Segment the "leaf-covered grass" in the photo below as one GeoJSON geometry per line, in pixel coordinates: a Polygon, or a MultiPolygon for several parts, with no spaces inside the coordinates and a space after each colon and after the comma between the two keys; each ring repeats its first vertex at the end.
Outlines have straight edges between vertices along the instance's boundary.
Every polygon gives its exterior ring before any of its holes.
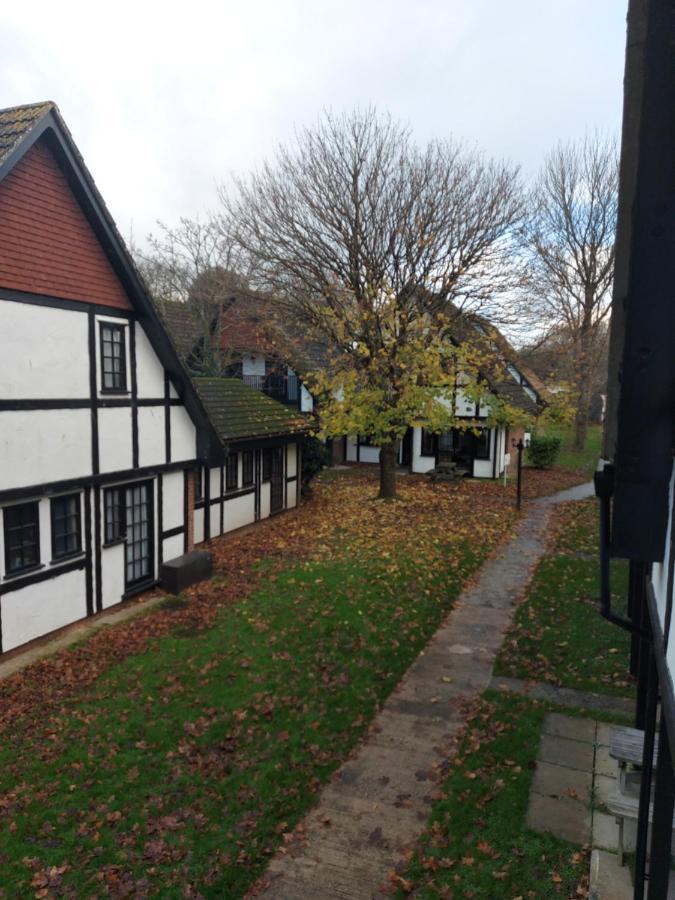
{"type": "Polygon", "coordinates": [[[457,755],[434,803],[432,814],[406,871],[392,878],[399,898],[411,895],[417,898],[558,898],[573,897],[588,868],[588,856],[577,846],[547,834],[538,833],[525,826],[528,798],[544,716],[550,709],[546,704],[516,696],[488,691],[481,699],[461,738],[457,755]]]}
{"type": "Polygon", "coordinates": [[[513,522],[513,512],[496,485],[430,486],[427,481],[407,479],[398,503],[373,503],[374,477],[345,477],[318,486],[312,503],[292,515],[213,544],[219,573],[210,584],[187,591],[186,602],[171,603],[94,639],[99,657],[82,646],[21,676],[1,691],[3,731],[0,753],[0,859],[6,896],[242,896],[315,800],[321,786],[349,752],[391,690],[446,615],[465,580],[513,522]],[[78,663],[85,687],[78,686],[78,663]],[[129,640],[137,652],[125,651],[129,640]]]}
{"type": "MultiPolygon", "coordinates": [[[[538,565],[524,601],[517,611],[514,624],[506,638],[496,664],[495,673],[546,682],[576,689],[621,696],[632,696],[633,688],[626,664],[629,654],[629,635],[599,615],[599,579],[597,501],[591,500],[566,504],[555,512],[550,550],[538,565]]],[[[625,612],[627,589],[627,565],[617,561],[612,563],[613,606],[620,612],[625,612]]]]}

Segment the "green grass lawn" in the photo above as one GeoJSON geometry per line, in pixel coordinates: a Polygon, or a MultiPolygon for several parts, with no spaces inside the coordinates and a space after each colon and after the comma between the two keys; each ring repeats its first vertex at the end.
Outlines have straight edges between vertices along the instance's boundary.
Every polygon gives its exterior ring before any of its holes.
{"type": "MultiPolygon", "coordinates": [[[[550,552],[538,565],[524,601],[517,610],[514,625],[507,635],[495,667],[496,674],[547,682],[573,688],[620,696],[633,696],[632,681],[627,673],[630,640],[627,633],[603,619],[598,612],[599,579],[597,503],[594,499],[566,505],[554,513],[556,532],[550,552]]],[[[627,564],[616,560],[612,565],[613,606],[619,611],[625,611],[627,588],[627,564]]]]}
{"type": "MultiPolygon", "coordinates": [[[[311,559],[256,564],[261,581],[249,595],[220,609],[211,628],[192,629],[182,619],[173,632],[151,640],[146,651],[124,659],[101,674],[85,691],[66,697],[40,721],[40,708],[4,731],[0,753],[0,896],[84,896],[241,897],[261,873],[270,856],[316,800],[319,789],[352,748],[380,706],[448,612],[464,581],[514,519],[494,488],[470,485],[454,488],[406,483],[403,502],[379,506],[369,500],[374,485],[362,479],[319,490],[307,514],[332,517],[311,559]],[[467,531],[481,538],[473,543],[450,515],[465,505],[467,531]]],[[[297,513],[308,541],[319,533],[318,518],[305,520],[297,513]]],[[[227,575],[218,574],[213,589],[227,584],[227,575]]]]}
{"type": "Polygon", "coordinates": [[[590,424],[588,428],[585,446],[582,451],[576,450],[573,445],[574,432],[572,427],[561,430],[562,446],[556,465],[582,472],[590,478],[594,472],[601,454],[602,434],[602,426],[590,424]]]}
{"type": "Polygon", "coordinates": [[[533,831],[525,826],[529,792],[544,716],[551,708],[546,704],[516,696],[487,691],[481,700],[464,734],[449,773],[442,784],[426,829],[405,872],[394,880],[398,897],[433,898],[539,898],[576,896],[576,888],[588,868],[588,857],[579,847],[550,835],[533,831]]]}

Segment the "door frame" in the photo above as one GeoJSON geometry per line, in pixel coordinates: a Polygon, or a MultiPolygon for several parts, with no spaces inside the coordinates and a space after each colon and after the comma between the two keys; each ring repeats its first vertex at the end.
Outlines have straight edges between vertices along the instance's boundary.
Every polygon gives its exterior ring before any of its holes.
{"type": "Polygon", "coordinates": [[[276,514],[285,510],[285,493],[284,489],[285,479],[285,457],[286,445],[283,445],[271,448],[272,454],[272,460],[270,476],[270,515],[276,514]],[[274,507],[275,485],[275,459],[278,460],[278,484],[280,504],[278,507],[274,507]]]}
{"type": "Polygon", "coordinates": [[[125,503],[125,518],[127,510],[127,491],[142,487],[147,487],[148,517],[148,565],[149,573],[140,578],[129,581],[127,577],[127,569],[128,563],[127,556],[129,544],[127,519],[125,519],[124,558],[124,574],[125,592],[131,591],[138,586],[155,579],[155,529],[154,525],[155,507],[155,479],[144,479],[139,481],[131,482],[120,485],[119,489],[124,491],[125,503]]]}

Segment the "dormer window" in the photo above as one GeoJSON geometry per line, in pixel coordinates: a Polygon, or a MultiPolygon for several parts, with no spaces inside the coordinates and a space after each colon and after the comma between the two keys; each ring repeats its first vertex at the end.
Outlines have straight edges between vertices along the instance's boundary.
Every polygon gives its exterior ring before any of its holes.
{"type": "Polygon", "coordinates": [[[103,392],[127,392],[125,335],[125,326],[104,322],[100,326],[102,388],[103,392]]]}

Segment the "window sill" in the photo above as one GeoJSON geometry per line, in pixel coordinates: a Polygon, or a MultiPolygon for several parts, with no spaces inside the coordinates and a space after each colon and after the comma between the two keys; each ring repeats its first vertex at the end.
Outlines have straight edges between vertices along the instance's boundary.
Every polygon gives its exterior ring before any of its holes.
{"type": "Polygon", "coordinates": [[[116,396],[130,396],[132,392],[125,388],[113,389],[115,388],[100,388],[100,396],[107,396],[111,395],[116,396]]]}
{"type": "Polygon", "coordinates": [[[154,577],[150,576],[133,583],[127,585],[125,592],[122,596],[123,601],[131,598],[139,594],[156,586],[159,582],[154,577]]]}
{"type": "Polygon", "coordinates": [[[76,551],[54,558],[50,562],[50,567],[56,567],[60,565],[71,561],[79,557],[83,557],[85,555],[84,551],[80,549],[81,550],[76,551]]]}
{"type": "Polygon", "coordinates": [[[10,581],[38,571],[45,568],[45,564],[38,563],[34,565],[23,568],[19,570],[15,570],[5,575],[2,581],[10,581]]]}
{"type": "Polygon", "coordinates": [[[102,544],[102,549],[106,549],[110,548],[124,544],[126,540],[126,536],[122,536],[116,539],[102,544]]]}

